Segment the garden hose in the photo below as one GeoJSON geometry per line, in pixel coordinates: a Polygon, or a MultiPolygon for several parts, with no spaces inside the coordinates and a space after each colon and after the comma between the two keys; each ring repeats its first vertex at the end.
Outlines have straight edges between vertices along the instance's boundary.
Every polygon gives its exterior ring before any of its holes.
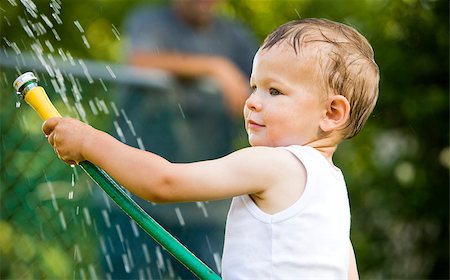
{"type": "MultiPolygon", "coordinates": [[[[152,218],[125,192],[121,186],[117,183],[104,171],[90,162],[85,161],[78,163],[81,167],[92,179],[96,183],[106,192],[115,203],[158,243],[162,246],[182,264],[196,276],[200,279],[222,279],[218,275],[191,252],[152,218]]],[[[25,100],[39,115],[43,122],[52,117],[62,117],[53,105],[42,87],[38,86],[37,79],[33,72],[26,72],[20,76],[14,81],[13,85],[20,99],[25,100]]]]}

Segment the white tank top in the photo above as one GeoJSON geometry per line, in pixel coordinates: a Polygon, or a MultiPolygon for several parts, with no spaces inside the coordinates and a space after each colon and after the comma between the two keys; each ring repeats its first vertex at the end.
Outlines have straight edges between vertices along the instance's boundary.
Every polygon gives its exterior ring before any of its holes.
{"type": "Polygon", "coordinates": [[[222,279],[259,279],[347,279],[349,252],[350,210],[346,185],[341,171],[329,164],[327,160],[316,150],[310,147],[300,146],[284,147],[293,153],[305,166],[307,177],[304,193],[295,203],[286,209],[272,215],[266,213],[259,209],[249,196],[245,195],[233,198],[227,219],[224,248],[222,260],[222,279]]]}

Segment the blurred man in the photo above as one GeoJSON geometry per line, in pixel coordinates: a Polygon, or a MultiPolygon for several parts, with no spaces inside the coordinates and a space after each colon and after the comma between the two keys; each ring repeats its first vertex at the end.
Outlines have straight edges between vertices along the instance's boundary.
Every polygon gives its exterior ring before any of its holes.
{"type": "MultiPolygon", "coordinates": [[[[258,46],[252,33],[239,22],[216,15],[217,1],[209,0],[174,0],[169,7],[157,7],[139,6],[131,12],[125,23],[125,31],[128,41],[126,53],[129,65],[144,68],[155,68],[169,72],[176,78],[176,83],[171,85],[168,92],[139,87],[132,87],[122,94],[119,106],[123,108],[134,130],[129,129],[125,118],[118,119],[128,144],[138,147],[137,137],[141,138],[146,150],[156,152],[174,162],[185,162],[216,158],[231,152],[234,138],[244,132],[241,122],[243,104],[249,93],[249,79],[252,61],[258,46]]],[[[229,206],[229,201],[192,204],[160,205],[148,208],[147,212],[171,232],[189,249],[213,269],[220,273],[218,257],[222,250],[226,210],[229,206]]],[[[104,264],[106,276],[115,279],[159,278],[176,275],[189,279],[192,275],[165,252],[157,248],[156,244],[140,229],[138,235],[130,225],[129,218],[114,206],[109,215],[112,224],[120,225],[121,234],[126,240],[107,251],[113,265],[104,264]],[[147,259],[142,247],[147,247],[151,257],[147,259]]],[[[108,231],[104,231],[105,239],[120,240],[117,228],[113,226],[108,231]]]]}

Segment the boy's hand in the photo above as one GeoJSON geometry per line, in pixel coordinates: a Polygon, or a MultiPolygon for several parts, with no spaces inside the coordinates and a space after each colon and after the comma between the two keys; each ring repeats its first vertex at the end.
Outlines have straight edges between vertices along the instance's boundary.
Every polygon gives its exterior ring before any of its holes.
{"type": "Polygon", "coordinates": [[[56,153],[60,159],[69,164],[77,164],[85,159],[82,153],[83,151],[83,147],[92,129],[93,128],[75,119],[67,118],[50,118],[42,125],[42,130],[48,139],[49,144],[53,147],[56,153]]]}

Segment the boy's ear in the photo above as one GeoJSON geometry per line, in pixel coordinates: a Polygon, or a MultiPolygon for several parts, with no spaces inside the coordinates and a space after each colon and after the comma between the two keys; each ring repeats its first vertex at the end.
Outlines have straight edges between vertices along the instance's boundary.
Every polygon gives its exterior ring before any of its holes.
{"type": "Polygon", "coordinates": [[[333,95],[327,100],[326,107],[326,111],[324,116],[320,123],[320,128],[325,132],[331,132],[340,128],[344,126],[347,122],[349,118],[350,112],[350,106],[349,102],[345,96],[339,95],[333,95]]]}

